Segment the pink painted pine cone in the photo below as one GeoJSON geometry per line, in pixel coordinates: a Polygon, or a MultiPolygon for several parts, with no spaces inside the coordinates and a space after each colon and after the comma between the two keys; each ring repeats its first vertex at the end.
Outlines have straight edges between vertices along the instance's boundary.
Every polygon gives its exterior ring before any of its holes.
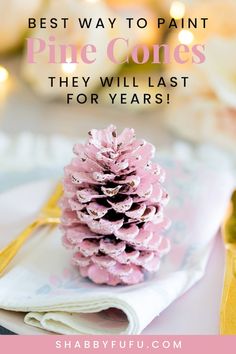
{"type": "Polygon", "coordinates": [[[134,130],[126,128],[119,136],[115,127],[111,125],[106,130],[91,130],[86,145],[76,144],[74,148],[75,157],[65,169],[64,186],[64,195],[61,201],[62,215],[63,245],[67,248],[75,250],[72,261],[79,269],[82,276],[90,278],[94,283],[111,285],[124,284],[135,284],[143,281],[145,272],[156,272],[160,265],[161,257],[169,252],[170,248],[169,240],[163,235],[163,231],[168,227],[169,222],[162,212],[168,200],[168,195],[163,186],[165,175],[163,169],[157,164],[151,161],[154,155],[155,149],[150,143],[135,138],[134,130]]]}

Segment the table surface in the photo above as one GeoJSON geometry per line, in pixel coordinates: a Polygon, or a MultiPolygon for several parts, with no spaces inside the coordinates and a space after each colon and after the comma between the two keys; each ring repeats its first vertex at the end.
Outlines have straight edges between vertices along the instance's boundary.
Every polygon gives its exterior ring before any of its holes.
{"type": "Polygon", "coordinates": [[[14,333],[1,326],[0,327],[0,335],[10,335],[14,334],[14,333]]]}
{"type": "MultiPolygon", "coordinates": [[[[11,136],[27,131],[47,136],[53,134],[62,134],[67,137],[85,137],[88,130],[95,127],[104,127],[111,123],[116,124],[119,129],[129,126],[135,128],[137,135],[143,136],[157,146],[163,146],[170,145],[174,140],[173,136],[166,130],[163,124],[163,113],[161,109],[145,111],[128,111],[121,108],[95,107],[73,105],[67,106],[60,102],[50,102],[44,101],[35,95],[29,86],[20,79],[20,62],[17,58],[0,63],[5,65],[10,72],[11,82],[11,88],[5,98],[0,95],[0,130],[11,136]]],[[[223,276],[224,257],[223,246],[220,237],[218,237],[205,277],[183,296],[172,304],[144,330],[143,334],[218,334],[218,327],[219,310],[223,276]]],[[[2,179],[1,190],[9,188],[19,183],[17,176],[11,179],[2,179]]],[[[6,330],[0,327],[0,334],[7,334],[6,330]]]]}

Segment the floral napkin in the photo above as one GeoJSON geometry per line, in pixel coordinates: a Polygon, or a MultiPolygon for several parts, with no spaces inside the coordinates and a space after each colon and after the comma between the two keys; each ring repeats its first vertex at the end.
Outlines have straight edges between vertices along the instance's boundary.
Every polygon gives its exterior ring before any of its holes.
{"type": "MultiPolygon", "coordinates": [[[[207,266],[207,262],[214,243],[214,238],[225,214],[231,193],[236,184],[232,167],[226,157],[209,148],[198,150],[194,152],[185,146],[180,145],[173,151],[159,154],[160,161],[167,171],[167,187],[170,193],[171,201],[167,209],[167,213],[172,220],[172,227],[168,232],[172,245],[172,251],[163,262],[160,270],[157,274],[147,276],[144,283],[133,286],[125,286],[111,287],[92,284],[89,280],[81,278],[77,270],[70,265],[70,253],[61,246],[61,235],[58,229],[50,230],[45,228],[33,236],[5,273],[0,279],[0,308],[9,310],[26,312],[25,320],[27,324],[62,334],[138,334],[171,303],[185,292],[203,277],[207,266]]],[[[31,185],[22,202],[25,206],[24,212],[20,206],[12,205],[12,199],[17,195],[19,199],[25,188],[12,193],[12,198],[7,194],[0,196],[0,229],[7,231],[15,224],[19,224],[22,219],[27,220],[37,211],[52,189],[53,182],[44,181],[31,185]],[[8,216],[12,214],[12,207],[14,212],[13,219],[8,216]],[[34,191],[33,198],[30,191],[34,191]]]]}

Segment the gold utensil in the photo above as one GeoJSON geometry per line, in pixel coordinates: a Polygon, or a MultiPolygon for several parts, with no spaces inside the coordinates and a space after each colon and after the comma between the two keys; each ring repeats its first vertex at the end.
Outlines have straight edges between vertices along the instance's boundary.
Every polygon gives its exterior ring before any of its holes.
{"type": "Polygon", "coordinates": [[[59,182],[56,187],[53,193],[42,208],[37,219],[32,222],[20,235],[4,248],[0,253],[0,274],[3,272],[9,263],[34,231],[41,226],[46,225],[55,225],[60,223],[60,215],[61,213],[57,203],[63,192],[63,188],[61,183],[59,182]]]}
{"type": "Polygon", "coordinates": [[[226,260],[225,273],[224,284],[221,307],[220,316],[220,334],[225,335],[231,335],[236,334],[236,189],[232,196],[229,209],[222,227],[222,233],[225,245],[226,253],[226,260]]]}

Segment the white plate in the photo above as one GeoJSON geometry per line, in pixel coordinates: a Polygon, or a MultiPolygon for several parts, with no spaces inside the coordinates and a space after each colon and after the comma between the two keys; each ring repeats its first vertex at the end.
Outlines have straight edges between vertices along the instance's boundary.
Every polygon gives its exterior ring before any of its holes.
{"type": "MultiPolygon", "coordinates": [[[[219,309],[223,277],[224,261],[224,254],[221,240],[218,236],[217,242],[209,263],[205,277],[187,293],[172,304],[144,330],[144,334],[218,334],[219,309]]],[[[0,195],[0,213],[4,209],[4,217],[0,217],[0,249],[5,245],[21,231],[22,227],[26,226],[33,218],[49,195],[55,182],[43,181],[24,185],[4,193],[0,195]],[[38,190],[43,191],[39,195],[38,190]]],[[[0,310],[0,325],[18,334],[41,334],[50,333],[45,331],[25,325],[23,321],[24,314],[15,312],[0,310]]]]}

